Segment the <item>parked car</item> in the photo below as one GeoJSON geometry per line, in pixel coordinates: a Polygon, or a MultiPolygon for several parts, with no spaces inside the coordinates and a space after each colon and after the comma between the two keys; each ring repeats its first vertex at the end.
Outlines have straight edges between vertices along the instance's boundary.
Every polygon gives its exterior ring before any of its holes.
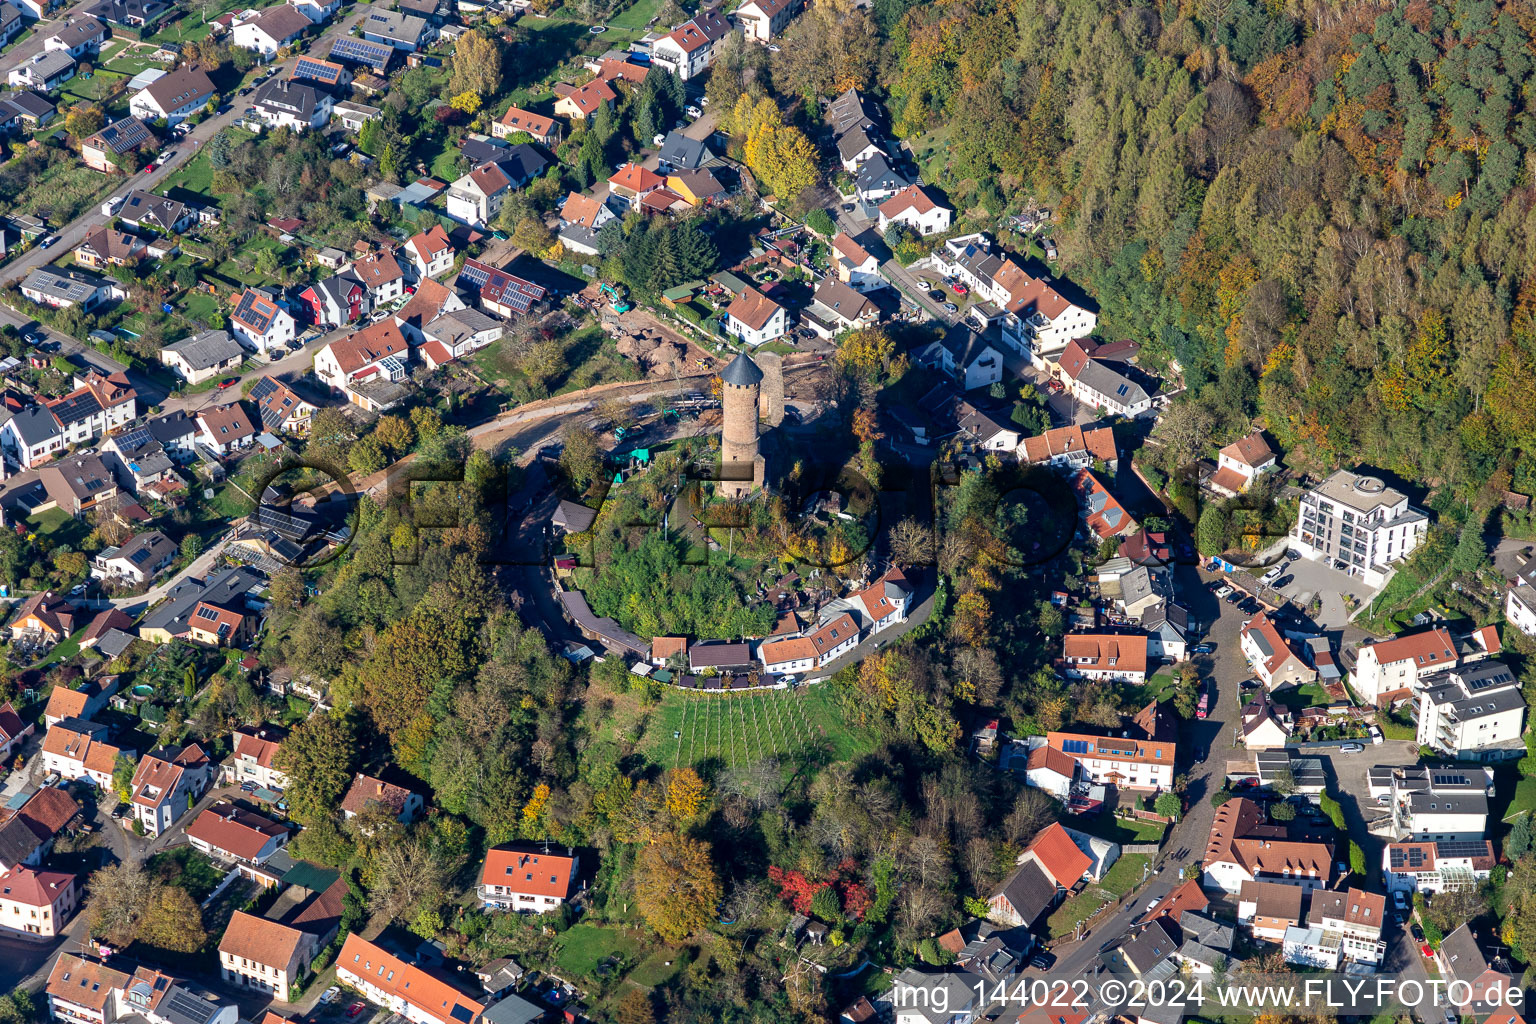
{"type": "Polygon", "coordinates": [[[968,287],[963,282],[954,282],[951,287],[955,294],[965,296],[969,291],[968,287]]]}
{"type": "Polygon", "coordinates": [[[1424,942],[1424,934],[1422,928],[1415,922],[1411,921],[1409,925],[1410,932],[1415,941],[1424,942]]]}
{"type": "Polygon", "coordinates": [[[1286,549],[1284,556],[1287,561],[1298,561],[1301,557],[1300,552],[1293,549],[1286,549]]]}
{"type": "Polygon", "coordinates": [[[958,312],[958,308],[953,302],[945,302],[943,305],[946,311],[950,313],[954,313],[958,312]]]}
{"type": "Polygon", "coordinates": [[[1290,586],[1294,583],[1294,576],[1291,574],[1285,574],[1277,579],[1272,585],[1272,588],[1276,590],[1282,590],[1290,586]]]}
{"type": "Polygon", "coordinates": [[[1354,741],[1343,743],[1339,749],[1343,753],[1362,753],[1365,749],[1364,744],[1354,741]]]}
{"type": "Polygon", "coordinates": [[[685,112],[689,118],[697,118],[701,117],[703,112],[701,108],[695,105],[690,105],[685,108],[685,112]]]}
{"type": "Polygon", "coordinates": [[[224,390],[239,384],[239,377],[230,377],[219,381],[216,386],[220,390],[224,390]]]}
{"type": "Polygon", "coordinates": [[[1210,642],[1205,642],[1194,646],[1191,650],[1192,654],[1207,655],[1213,653],[1216,645],[1210,642]]]}
{"type": "Polygon", "coordinates": [[[1368,733],[1373,744],[1379,744],[1383,742],[1384,738],[1383,734],[1379,727],[1371,724],[1368,728],[1368,733]]]}
{"type": "Polygon", "coordinates": [[[356,1019],[360,1015],[367,1009],[367,1003],[360,1001],[356,1001],[347,1007],[345,1014],[346,1018],[350,1020],[356,1019]]]}
{"type": "Polygon", "coordinates": [[[1047,951],[1042,951],[1034,955],[1030,961],[1030,966],[1040,970],[1047,970],[1054,966],[1057,960],[1055,955],[1047,951]]]}
{"type": "Polygon", "coordinates": [[[1407,902],[1404,894],[1402,890],[1395,890],[1392,895],[1393,897],[1393,906],[1400,911],[1407,911],[1407,902]]]}
{"type": "Polygon", "coordinates": [[[320,995],[319,1004],[328,1004],[334,1000],[340,993],[340,986],[331,986],[320,995]]]}

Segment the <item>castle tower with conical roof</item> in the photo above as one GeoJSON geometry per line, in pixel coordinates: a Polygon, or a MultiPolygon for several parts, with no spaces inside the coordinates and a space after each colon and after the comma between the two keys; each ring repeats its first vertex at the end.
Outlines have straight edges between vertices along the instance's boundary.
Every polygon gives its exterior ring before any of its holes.
{"type": "Polygon", "coordinates": [[[721,373],[723,388],[722,403],[723,409],[720,494],[729,498],[743,497],[763,485],[765,464],[759,449],[759,394],[764,372],[744,353],[738,355],[721,373]]]}

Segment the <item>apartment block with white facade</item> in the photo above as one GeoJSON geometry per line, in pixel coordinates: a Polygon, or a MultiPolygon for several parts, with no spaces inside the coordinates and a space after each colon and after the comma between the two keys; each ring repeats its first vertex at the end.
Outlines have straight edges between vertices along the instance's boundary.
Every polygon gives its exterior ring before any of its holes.
{"type": "Polygon", "coordinates": [[[1523,757],[1525,750],[1522,734],[1526,708],[1519,681],[1503,662],[1488,660],[1430,675],[1421,680],[1417,697],[1417,743],[1456,760],[1493,761],[1523,757]]]}
{"type": "Polygon", "coordinates": [[[1380,478],[1339,470],[1302,496],[1299,516],[1291,535],[1294,546],[1307,558],[1328,562],[1374,587],[1384,586],[1393,571],[1391,567],[1409,556],[1423,540],[1429,524],[1425,513],[1409,505],[1407,495],[1387,486],[1380,478]]]}

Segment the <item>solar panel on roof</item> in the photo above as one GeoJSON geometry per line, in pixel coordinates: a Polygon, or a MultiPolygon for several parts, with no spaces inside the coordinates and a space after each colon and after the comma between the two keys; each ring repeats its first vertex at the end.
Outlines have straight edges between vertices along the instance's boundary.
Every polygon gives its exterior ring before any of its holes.
{"type": "Polygon", "coordinates": [[[1472,857],[1485,855],[1488,850],[1486,841],[1478,841],[1460,840],[1458,841],[1444,841],[1436,844],[1436,850],[1439,855],[1445,857],[1472,857]]]}
{"type": "Polygon", "coordinates": [[[350,60],[368,64],[377,70],[381,70],[386,67],[393,53],[393,48],[387,45],[369,42],[365,40],[344,37],[335,40],[329,55],[334,58],[350,60]]]}

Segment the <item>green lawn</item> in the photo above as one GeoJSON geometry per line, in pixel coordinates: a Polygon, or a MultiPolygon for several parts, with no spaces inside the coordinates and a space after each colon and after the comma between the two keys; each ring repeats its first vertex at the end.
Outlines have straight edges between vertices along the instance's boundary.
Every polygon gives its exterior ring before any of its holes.
{"type": "Polygon", "coordinates": [[[188,846],[182,846],[153,855],[146,863],[146,868],[153,875],[158,875],[167,881],[187,890],[198,902],[206,900],[226,874],[208,856],[188,846]]]}
{"type": "Polygon", "coordinates": [[[1123,818],[1107,812],[1088,817],[1069,816],[1062,819],[1062,824],[1066,827],[1120,844],[1139,843],[1157,843],[1162,839],[1166,826],[1158,822],[1123,818]]]}
{"type": "Polygon", "coordinates": [[[637,985],[647,988],[654,988],[669,980],[680,968],[680,958],[676,953],[666,950],[658,950],[642,961],[629,974],[627,980],[637,985]]]}
{"type": "Polygon", "coordinates": [[[1386,740],[1414,740],[1416,736],[1416,728],[1412,723],[1398,718],[1385,711],[1377,711],[1376,720],[1386,740]]]}
{"type": "Polygon", "coordinates": [[[871,740],[845,723],[828,683],[814,685],[798,693],[774,690],[731,694],[699,694],[670,690],[651,716],[641,746],[655,763],[664,767],[713,761],[729,765],[747,764],[770,756],[788,760],[809,754],[847,762],[872,748],[871,740]]]}
{"type": "Polygon", "coordinates": [[[29,517],[28,522],[36,532],[47,535],[54,544],[77,548],[90,532],[88,525],[82,520],[70,515],[65,511],[56,507],[29,517]]]}
{"type": "Polygon", "coordinates": [[[637,2],[608,21],[609,30],[639,30],[642,34],[649,20],[657,15],[664,4],[664,0],[637,0],[637,2]]]}
{"type": "Polygon", "coordinates": [[[1142,708],[1155,699],[1160,701],[1170,699],[1177,679],[1172,667],[1164,666],[1142,685],[1134,687],[1126,687],[1126,694],[1131,704],[1138,708],[1142,708]]]}
{"type": "Polygon", "coordinates": [[[1514,795],[1505,813],[1503,820],[1508,821],[1521,813],[1536,812],[1536,777],[1521,778],[1515,789],[1514,795]]]}
{"type": "Polygon", "coordinates": [[[1049,916],[1047,923],[1048,931],[1052,938],[1071,934],[1079,920],[1087,921],[1110,897],[1119,898],[1141,882],[1148,859],[1144,854],[1124,855],[1112,866],[1100,883],[1087,885],[1080,893],[1068,899],[1049,916]]]}
{"type": "Polygon", "coordinates": [[[78,100],[96,102],[106,95],[117,82],[131,76],[119,74],[98,68],[89,79],[77,75],[61,88],[61,100],[78,100]]]}
{"type": "Polygon", "coordinates": [[[584,923],[573,926],[561,936],[559,949],[556,955],[556,964],[566,976],[592,977],[597,966],[610,956],[617,955],[631,960],[641,952],[641,944],[626,932],[598,925],[584,923]]]}
{"type": "Polygon", "coordinates": [[[182,315],[189,321],[200,321],[207,323],[213,314],[220,312],[220,304],[218,298],[205,292],[189,292],[180,303],[182,315]]]}
{"type": "Polygon", "coordinates": [[[1272,697],[1275,701],[1293,709],[1312,707],[1324,707],[1331,703],[1332,699],[1321,685],[1314,683],[1309,683],[1296,687],[1288,687],[1273,693],[1272,697]]]}

